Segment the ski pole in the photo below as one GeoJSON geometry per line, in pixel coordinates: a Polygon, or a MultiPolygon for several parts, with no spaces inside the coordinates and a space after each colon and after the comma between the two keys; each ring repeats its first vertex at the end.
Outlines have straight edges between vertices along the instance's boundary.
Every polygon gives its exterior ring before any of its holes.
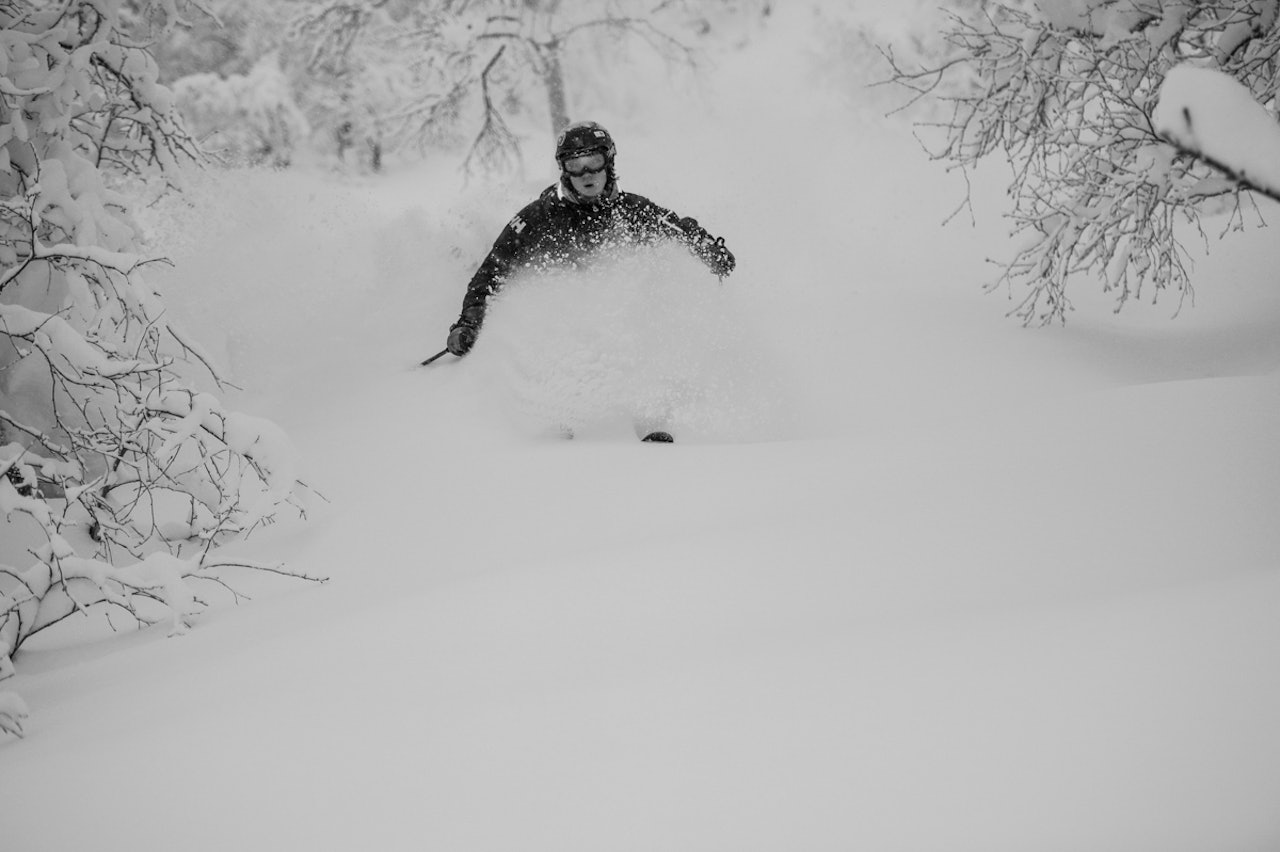
{"type": "Polygon", "coordinates": [[[449,354],[449,350],[447,348],[421,362],[421,366],[425,366],[428,365],[447,354],[449,354]]]}

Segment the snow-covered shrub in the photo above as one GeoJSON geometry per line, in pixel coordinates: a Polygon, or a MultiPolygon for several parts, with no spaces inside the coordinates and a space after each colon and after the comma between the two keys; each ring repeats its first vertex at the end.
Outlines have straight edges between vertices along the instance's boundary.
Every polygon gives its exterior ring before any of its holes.
{"type": "Polygon", "coordinates": [[[231,75],[225,78],[209,73],[189,75],[174,82],[174,91],[178,106],[190,131],[200,140],[202,148],[218,157],[237,163],[288,166],[295,157],[297,148],[306,143],[310,130],[306,117],[296,103],[290,82],[280,67],[278,57],[273,54],[262,59],[245,75],[231,75]]]}
{"type": "Polygon", "coordinates": [[[943,55],[918,70],[895,62],[894,79],[923,97],[937,97],[950,108],[945,115],[922,126],[936,156],[966,168],[991,155],[1009,155],[1014,165],[1010,194],[1014,232],[1024,238],[993,287],[1026,283],[1014,313],[1027,322],[1060,322],[1071,307],[1066,291],[1068,278],[1081,272],[1101,279],[1120,307],[1149,289],[1153,299],[1168,289],[1181,301],[1193,294],[1186,253],[1174,229],[1189,225],[1198,231],[1201,211],[1227,206],[1237,227],[1241,218],[1241,185],[1194,154],[1171,145],[1153,119],[1162,80],[1172,67],[1185,62],[1216,69],[1235,79],[1274,115],[1280,68],[1280,0],[1227,0],[1217,3],[1191,3],[1174,0],[1011,0],[952,17],[943,55]]]}
{"type": "MultiPolygon", "coordinates": [[[[294,492],[293,454],[286,439],[270,424],[225,409],[214,395],[196,391],[191,374],[203,359],[197,345],[169,322],[159,293],[146,281],[136,225],[125,188],[132,177],[175,173],[179,163],[198,156],[144,47],[147,27],[176,19],[174,0],[141,6],[124,0],[62,0],[0,6],[0,679],[12,671],[10,656],[34,633],[92,605],[105,603],[125,611],[142,624],[165,621],[182,630],[199,606],[195,582],[222,584],[209,551],[216,543],[266,520],[294,492]]],[[[21,702],[0,695],[0,729],[20,731],[21,702]]]]}
{"type": "Polygon", "coordinates": [[[412,66],[419,60],[398,41],[411,20],[402,9],[392,9],[383,4],[322,3],[301,5],[290,24],[287,50],[283,51],[283,62],[293,90],[312,127],[311,145],[315,151],[367,171],[380,171],[395,116],[414,90],[412,66]]]}

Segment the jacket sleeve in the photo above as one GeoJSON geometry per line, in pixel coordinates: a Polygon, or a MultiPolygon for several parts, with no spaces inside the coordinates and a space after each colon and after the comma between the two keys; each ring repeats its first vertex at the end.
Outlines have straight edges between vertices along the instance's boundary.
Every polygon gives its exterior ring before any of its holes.
{"type": "Polygon", "coordinates": [[[513,271],[529,253],[529,223],[537,214],[536,203],[526,207],[507,224],[469,282],[458,321],[451,328],[466,325],[478,330],[483,322],[488,299],[501,289],[513,271]]]}
{"type": "Polygon", "coordinates": [[[683,217],[646,199],[646,217],[656,223],[657,233],[684,245],[715,274],[722,277],[729,275],[736,266],[736,259],[726,246],[723,238],[714,236],[700,226],[696,220],[690,217],[683,217]]]}

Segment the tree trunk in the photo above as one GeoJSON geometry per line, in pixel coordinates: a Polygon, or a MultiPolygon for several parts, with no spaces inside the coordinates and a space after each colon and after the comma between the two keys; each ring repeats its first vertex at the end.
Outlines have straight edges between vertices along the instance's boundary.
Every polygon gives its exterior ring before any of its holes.
{"type": "Polygon", "coordinates": [[[543,80],[547,95],[552,137],[556,137],[570,124],[564,77],[562,69],[559,42],[552,42],[541,46],[543,80]]]}

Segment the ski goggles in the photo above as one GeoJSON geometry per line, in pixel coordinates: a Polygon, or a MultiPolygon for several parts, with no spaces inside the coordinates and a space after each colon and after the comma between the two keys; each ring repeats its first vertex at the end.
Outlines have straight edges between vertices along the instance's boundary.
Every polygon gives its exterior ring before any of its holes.
{"type": "Polygon", "coordinates": [[[590,153],[567,158],[561,162],[561,167],[566,174],[575,177],[581,177],[588,174],[600,172],[606,167],[607,159],[604,153],[598,152],[590,153]]]}

